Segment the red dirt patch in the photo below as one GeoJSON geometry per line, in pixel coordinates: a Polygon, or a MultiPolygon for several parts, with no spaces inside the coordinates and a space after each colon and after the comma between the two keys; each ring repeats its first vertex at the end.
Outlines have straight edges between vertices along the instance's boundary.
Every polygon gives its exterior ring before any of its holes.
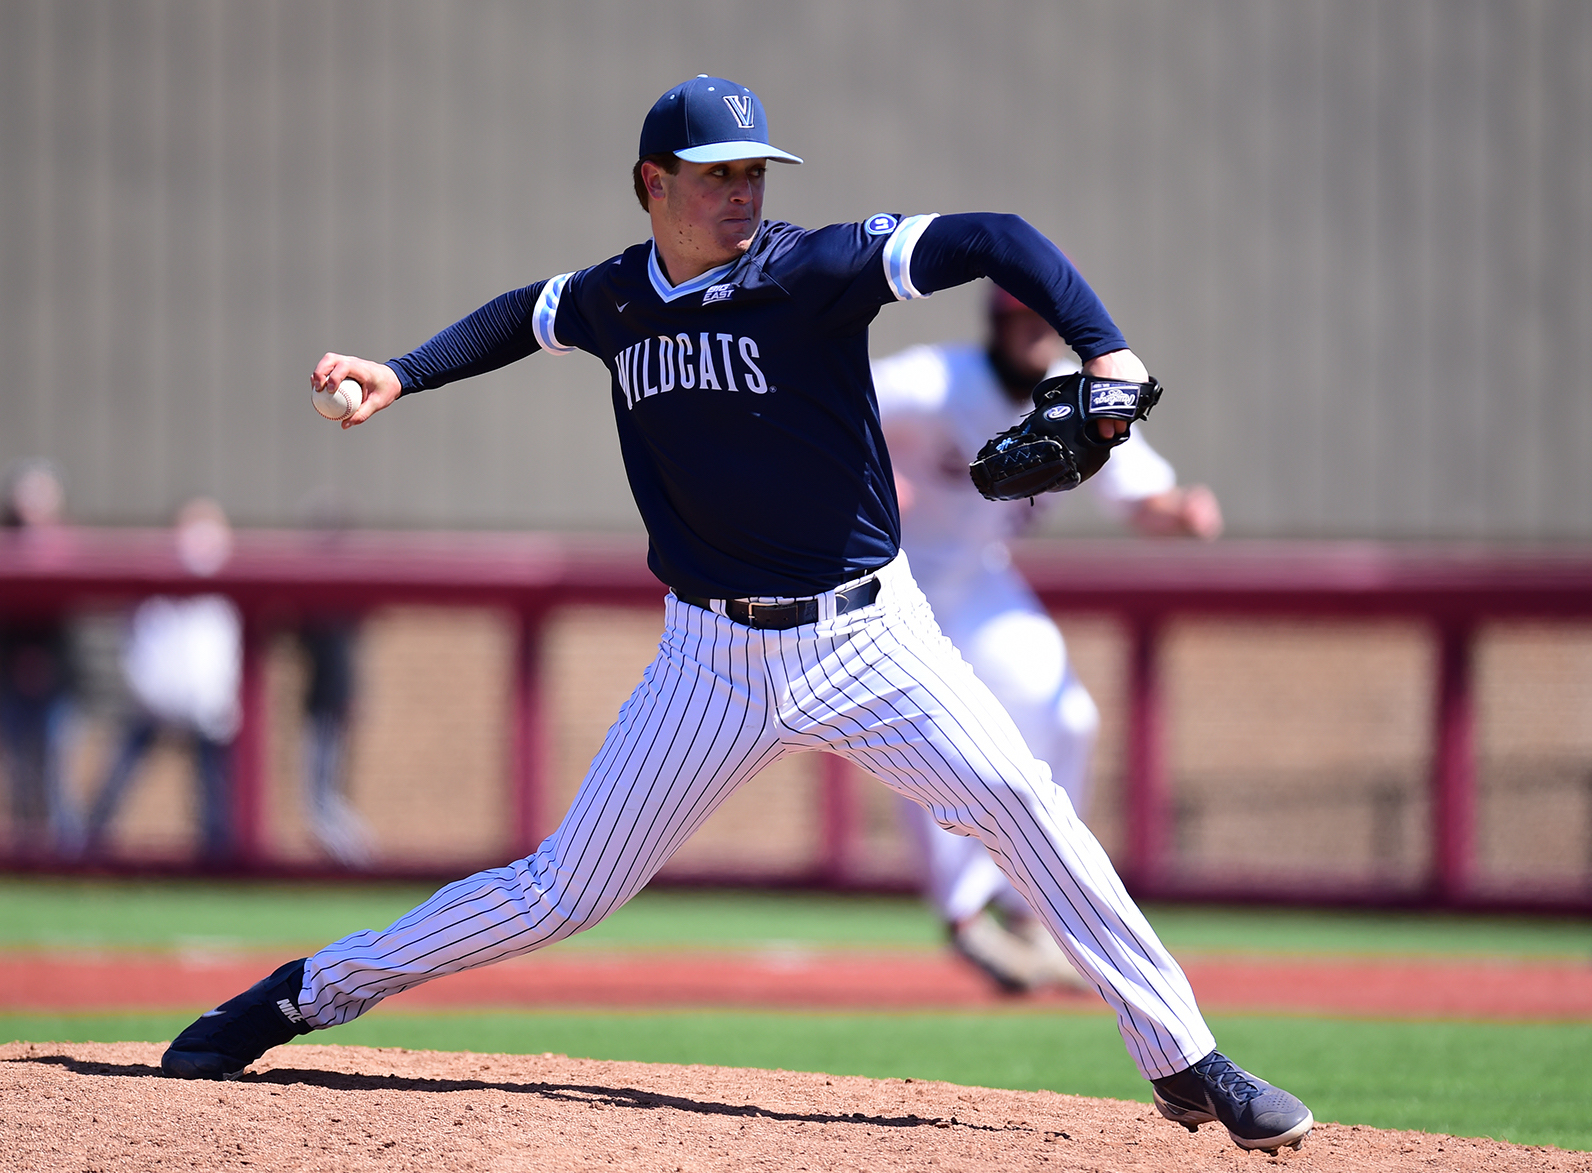
{"type": "Polygon", "coordinates": [[[0,1117],[5,1123],[5,1168],[23,1173],[164,1168],[426,1171],[453,1169],[540,1171],[872,1170],[876,1173],[924,1169],[1158,1171],[1264,1168],[1392,1173],[1441,1167],[1447,1173],[1587,1170],[1588,1155],[1488,1141],[1322,1123],[1299,1151],[1272,1158],[1238,1151],[1214,1125],[1191,1136],[1142,1104],[926,1082],[705,1067],[573,1060],[562,1056],[456,1054],[352,1047],[297,1046],[272,1052],[240,1080],[222,1084],[160,1078],[158,1043],[0,1045],[0,1117]]]}
{"type": "MultiPolygon", "coordinates": [[[[402,994],[390,1004],[411,1009],[477,1006],[683,1007],[708,1006],[889,1009],[983,1007],[1014,1004],[975,971],[951,955],[934,952],[725,953],[552,951],[442,979],[402,994]]],[[[1449,1017],[1512,1020],[1592,1020],[1592,966],[1576,962],[1518,961],[1196,958],[1185,964],[1203,1009],[1214,1012],[1292,1012],[1405,1017],[1449,1017]]],[[[285,958],[275,956],[191,957],[167,954],[111,954],[11,953],[0,956],[0,1009],[11,1011],[161,1010],[213,1005],[248,986],[285,958]]],[[[1023,1002],[1082,1010],[1105,1008],[1094,994],[1046,993],[1023,1002]]]]}

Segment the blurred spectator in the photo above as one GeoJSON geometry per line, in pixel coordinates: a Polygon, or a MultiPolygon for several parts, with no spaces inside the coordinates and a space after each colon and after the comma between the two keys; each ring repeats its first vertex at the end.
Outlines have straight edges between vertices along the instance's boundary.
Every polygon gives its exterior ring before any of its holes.
{"type": "MultiPolygon", "coordinates": [[[[64,793],[62,761],[71,714],[74,681],[66,625],[60,616],[25,617],[0,616],[0,750],[11,791],[11,827],[15,851],[25,854],[56,850],[74,836],[74,819],[64,793]]],[[[30,539],[61,524],[64,496],[60,477],[49,461],[34,459],[19,463],[6,477],[2,524],[14,538],[30,539]]]]}
{"type": "MultiPolygon", "coordinates": [[[[93,854],[103,850],[105,835],[147,751],[163,729],[189,739],[193,749],[199,801],[199,851],[208,860],[224,859],[232,849],[231,747],[241,721],[239,697],[242,651],[242,622],[230,599],[214,593],[182,597],[156,596],[143,601],[133,614],[120,661],[134,704],[110,770],[88,816],[85,831],[85,850],[93,854]]],[[[221,506],[203,497],[189,502],[179,511],[174,532],[178,555],[187,570],[200,578],[215,574],[231,554],[231,532],[221,506]]]]}
{"type": "MultiPolygon", "coordinates": [[[[311,835],[329,858],[346,867],[361,868],[371,864],[375,842],[367,823],[348,801],[346,760],[349,726],[356,694],[355,662],[360,620],[356,614],[330,610],[304,618],[296,635],[306,658],[307,679],[304,697],[303,777],[306,818],[311,835]]],[[[316,538],[317,544],[328,551],[339,545],[348,533],[349,520],[344,495],[332,486],[320,486],[310,492],[299,505],[305,526],[316,538]]]]}
{"type": "Polygon", "coordinates": [[[357,620],[347,616],[325,615],[305,621],[298,634],[308,661],[309,674],[305,697],[305,727],[304,740],[307,813],[311,834],[332,859],[347,867],[367,867],[372,858],[372,837],[367,825],[347,800],[345,762],[348,727],[354,692],[354,650],[358,635],[357,620]]]}

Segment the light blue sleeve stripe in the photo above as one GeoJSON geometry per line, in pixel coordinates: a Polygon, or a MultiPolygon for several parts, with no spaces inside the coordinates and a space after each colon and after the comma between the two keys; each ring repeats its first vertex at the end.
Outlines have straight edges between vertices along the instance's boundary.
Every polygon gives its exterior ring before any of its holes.
{"type": "Polygon", "coordinates": [[[939,214],[935,213],[908,217],[901,222],[887,241],[882,255],[886,279],[897,300],[907,300],[928,296],[917,289],[911,282],[910,268],[911,256],[916,244],[928,226],[939,214]]]}
{"type": "Polygon", "coordinates": [[[556,355],[568,354],[576,348],[563,345],[557,340],[554,330],[556,316],[562,292],[572,273],[566,273],[547,280],[532,315],[532,329],[538,343],[544,351],[556,355]]]}

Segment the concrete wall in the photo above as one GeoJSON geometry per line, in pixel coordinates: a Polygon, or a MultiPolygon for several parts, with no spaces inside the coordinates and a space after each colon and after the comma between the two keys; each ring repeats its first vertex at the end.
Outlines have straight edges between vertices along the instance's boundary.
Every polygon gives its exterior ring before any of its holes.
{"type": "MultiPolygon", "coordinates": [[[[422,397],[347,436],[309,410],[306,374],[326,348],[387,358],[505,289],[602,259],[647,233],[627,185],[641,115],[660,91],[693,72],[722,72],[759,90],[779,142],[810,162],[773,175],[767,212],[808,224],[885,210],[1016,209],[1058,240],[1101,291],[1136,347],[1172,389],[1150,432],[1186,476],[1215,485],[1237,534],[1592,538],[1592,403],[1586,323],[1592,319],[1592,7],[1579,0],[987,0],[520,2],[502,0],[0,0],[0,463],[43,453],[65,468],[74,516],[100,522],[159,521],[188,493],[214,493],[243,524],[291,524],[316,494],[339,498],[353,521],[392,526],[626,528],[638,525],[618,464],[603,370],[589,357],[538,358],[449,391],[422,397]]],[[[977,295],[963,290],[881,314],[874,350],[977,331],[977,295]]],[[[1097,528],[1091,513],[1068,503],[1050,524],[1063,531],[1097,528]]]]}

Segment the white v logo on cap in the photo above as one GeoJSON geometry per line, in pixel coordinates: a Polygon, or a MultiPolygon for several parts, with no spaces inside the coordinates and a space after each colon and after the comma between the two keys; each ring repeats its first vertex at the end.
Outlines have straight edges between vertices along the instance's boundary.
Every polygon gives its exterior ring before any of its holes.
{"type": "Polygon", "coordinates": [[[754,129],[754,110],[751,95],[725,94],[722,99],[728,105],[739,127],[743,129],[754,129]]]}
{"type": "Polygon", "coordinates": [[[669,153],[688,163],[705,164],[758,159],[796,164],[802,159],[767,143],[768,123],[766,112],[755,92],[726,79],[699,75],[659,97],[643,123],[637,158],[669,153]]]}

